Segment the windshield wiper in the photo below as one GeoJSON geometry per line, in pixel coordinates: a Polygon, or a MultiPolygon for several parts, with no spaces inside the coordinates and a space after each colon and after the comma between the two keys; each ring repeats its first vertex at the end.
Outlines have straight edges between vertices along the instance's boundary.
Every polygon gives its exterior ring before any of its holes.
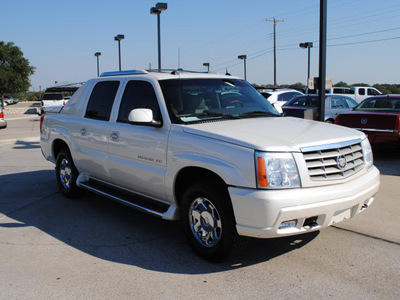
{"type": "Polygon", "coordinates": [[[262,111],[251,111],[249,112],[245,112],[238,115],[239,117],[244,116],[280,116],[278,115],[270,112],[262,111]]]}
{"type": "Polygon", "coordinates": [[[185,117],[196,117],[200,118],[207,117],[219,117],[232,119],[236,119],[239,118],[233,115],[224,113],[210,112],[207,112],[203,113],[195,114],[185,115],[185,117]]]}

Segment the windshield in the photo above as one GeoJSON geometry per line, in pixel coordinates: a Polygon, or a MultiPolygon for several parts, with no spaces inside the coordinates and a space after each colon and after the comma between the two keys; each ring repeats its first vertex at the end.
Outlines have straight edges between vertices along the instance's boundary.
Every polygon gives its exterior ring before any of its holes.
{"type": "Polygon", "coordinates": [[[400,111],[400,98],[369,98],[360,103],[354,110],[359,111],[396,111],[396,112],[400,111]]]}
{"type": "Polygon", "coordinates": [[[159,81],[172,121],[176,123],[192,123],[213,120],[273,116],[280,116],[276,109],[250,85],[246,81],[237,79],[209,78],[205,79],[181,79],[161,80],[159,81]]]}

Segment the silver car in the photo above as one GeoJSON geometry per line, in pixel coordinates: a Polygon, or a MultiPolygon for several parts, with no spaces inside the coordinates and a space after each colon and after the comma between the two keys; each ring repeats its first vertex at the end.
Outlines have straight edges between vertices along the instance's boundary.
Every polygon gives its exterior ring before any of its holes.
{"type": "Polygon", "coordinates": [[[5,119],[4,118],[3,107],[1,99],[0,102],[0,129],[5,128],[7,127],[7,123],[5,119]]]}
{"type": "MultiPolygon", "coordinates": [[[[319,95],[305,95],[303,96],[298,96],[290,100],[282,106],[283,111],[283,115],[296,117],[305,118],[306,114],[306,111],[310,111],[314,119],[319,120],[319,118],[317,114],[317,110],[319,102],[319,95]]],[[[324,120],[328,123],[333,123],[337,115],[350,111],[359,104],[356,101],[349,97],[341,95],[325,95],[325,116],[324,120]]]]}

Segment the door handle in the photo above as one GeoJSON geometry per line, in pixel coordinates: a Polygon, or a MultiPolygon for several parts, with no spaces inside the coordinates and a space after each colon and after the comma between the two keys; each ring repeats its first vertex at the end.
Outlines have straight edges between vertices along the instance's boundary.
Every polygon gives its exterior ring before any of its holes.
{"type": "Polygon", "coordinates": [[[113,132],[112,134],[111,132],[110,138],[111,136],[111,140],[115,141],[119,141],[119,133],[117,132],[113,132]]]}
{"type": "Polygon", "coordinates": [[[87,133],[86,128],[85,130],[84,128],[80,130],[80,134],[83,136],[86,136],[87,133]]]}

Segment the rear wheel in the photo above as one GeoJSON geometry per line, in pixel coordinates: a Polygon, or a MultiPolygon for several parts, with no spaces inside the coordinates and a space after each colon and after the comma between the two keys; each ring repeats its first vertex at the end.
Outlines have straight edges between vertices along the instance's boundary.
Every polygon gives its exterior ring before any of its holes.
{"type": "Polygon", "coordinates": [[[230,254],[234,242],[237,237],[232,207],[226,190],[218,186],[214,182],[208,181],[200,181],[191,185],[186,191],[183,196],[181,215],[185,233],[194,251],[200,256],[212,261],[220,261],[230,254]]]}
{"type": "Polygon", "coordinates": [[[79,174],[73,162],[70,152],[64,148],[59,153],[57,157],[56,164],[56,172],[57,182],[61,192],[65,196],[71,198],[78,196],[80,189],[76,186],[76,181],[79,174]]]}

